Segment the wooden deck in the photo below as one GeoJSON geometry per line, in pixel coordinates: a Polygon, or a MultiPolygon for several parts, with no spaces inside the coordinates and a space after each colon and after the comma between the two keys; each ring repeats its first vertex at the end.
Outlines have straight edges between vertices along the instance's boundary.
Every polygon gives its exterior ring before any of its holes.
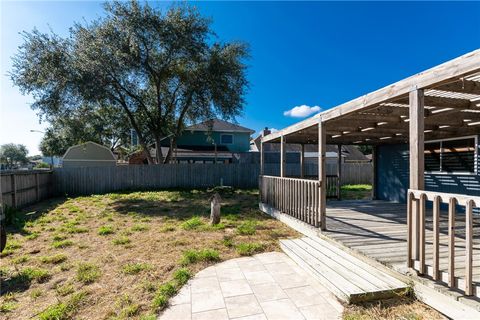
{"type": "MultiPolygon", "coordinates": [[[[327,203],[327,230],[321,233],[339,242],[346,246],[393,268],[398,271],[407,270],[407,242],[406,205],[382,201],[332,201],[327,203]]],[[[456,224],[455,255],[455,276],[462,278],[465,274],[465,219],[463,214],[457,214],[456,224]]],[[[475,287],[480,285],[480,217],[476,216],[474,220],[473,253],[473,279],[475,287]]],[[[447,235],[448,225],[448,217],[446,212],[441,212],[440,221],[440,270],[447,271],[448,267],[448,239],[447,235]]],[[[431,267],[433,259],[432,242],[433,238],[432,227],[432,210],[427,208],[426,215],[426,265],[431,267]]],[[[477,287],[476,296],[480,295],[477,287]]]]}

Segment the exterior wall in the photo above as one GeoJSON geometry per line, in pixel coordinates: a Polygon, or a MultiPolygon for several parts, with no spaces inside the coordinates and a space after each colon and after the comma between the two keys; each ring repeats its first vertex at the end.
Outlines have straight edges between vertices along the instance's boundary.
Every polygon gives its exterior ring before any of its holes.
{"type": "Polygon", "coordinates": [[[234,152],[248,152],[250,148],[250,134],[245,132],[210,132],[210,138],[207,132],[199,131],[192,132],[190,131],[185,131],[177,140],[177,146],[180,147],[183,145],[188,146],[212,146],[214,142],[219,146],[225,146],[229,151],[234,152]],[[233,134],[233,144],[226,144],[224,145],[220,143],[222,134],[233,134]]]}
{"type": "MultiPolygon", "coordinates": [[[[409,149],[406,143],[401,145],[383,145],[378,147],[377,160],[377,182],[376,180],[377,195],[378,199],[405,203],[407,191],[409,186],[409,149]]],[[[480,149],[477,152],[477,174],[425,174],[425,190],[432,191],[472,195],[480,195],[480,149]]]]}

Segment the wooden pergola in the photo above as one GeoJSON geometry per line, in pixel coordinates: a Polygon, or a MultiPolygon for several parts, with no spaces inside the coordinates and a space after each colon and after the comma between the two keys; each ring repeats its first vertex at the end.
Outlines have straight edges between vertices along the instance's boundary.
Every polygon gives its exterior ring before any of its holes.
{"type": "MultiPolygon", "coordinates": [[[[335,107],[281,130],[263,137],[261,141],[261,186],[264,190],[271,188],[282,195],[265,196],[266,200],[279,207],[278,211],[285,211],[322,230],[326,230],[326,188],[325,153],[327,144],[373,145],[375,153],[376,146],[384,144],[409,144],[410,186],[408,224],[409,267],[416,261],[420,261],[420,270],[425,273],[424,259],[425,251],[424,228],[425,200],[433,200],[443,195],[421,193],[425,189],[424,180],[424,141],[480,134],[480,49],[479,49],[415,75],[335,107]],[[318,182],[311,188],[308,180],[285,178],[285,143],[318,145],[318,182]],[[280,177],[263,176],[263,143],[280,143],[280,177]],[[273,178],[270,183],[267,178],[273,178]],[[307,215],[304,211],[307,206],[307,215]]],[[[463,197],[457,196],[454,204],[450,203],[451,209],[457,204],[463,205],[467,211],[480,206],[480,197],[463,197]]],[[[449,200],[442,198],[441,202],[449,204],[449,200]]]]}

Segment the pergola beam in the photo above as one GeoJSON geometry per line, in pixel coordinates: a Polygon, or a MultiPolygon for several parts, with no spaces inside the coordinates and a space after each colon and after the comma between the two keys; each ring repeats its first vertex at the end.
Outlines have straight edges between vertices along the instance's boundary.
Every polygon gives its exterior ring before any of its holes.
{"type": "Polygon", "coordinates": [[[436,89],[438,90],[454,92],[459,93],[464,93],[469,94],[480,95],[480,83],[476,81],[472,81],[464,79],[461,79],[458,81],[446,84],[440,86],[435,88],[436,89]]]}

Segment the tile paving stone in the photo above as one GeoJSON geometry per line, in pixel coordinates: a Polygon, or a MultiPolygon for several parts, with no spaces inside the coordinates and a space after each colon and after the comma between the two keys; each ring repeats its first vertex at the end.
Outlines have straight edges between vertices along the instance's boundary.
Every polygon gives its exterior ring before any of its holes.
{"type": "Polygon", "coordinates": [[[159,315],[160,320],[200,320],[204,319],[213,320],[219,319],[252,320],[262,320],[303,319],[312,320],[335,319],[340,318],[344,308],[329,291],[324,287],[312,276],[299,267],[283,253],[273,252],[229,260],[202,270],[182,288],[178,294],[169,301],[170,307],[159,315]]]}
{"type": "Polygon", "coordinates": [[[296,320],[305,319],[301,313],[298,309],[290,299],[283,299],[281,300],[276,300],[264,302],[260,303],[263,310],[266,315],[267,319],[272,320],[290,320],[294,319],[296,320]]]}
{"type": "Polygon", "coordinates": [[[323,299],[313,287],[309,286],[300,287],[290,288],[284,290],[292,302],[298,307],[302,307],[319,304],[328,304],[326,300],[323,299]]]}
{"type": "MultiPolygon", "coordinates": [[[[192,314],[192,320],[228,320],[229,318],[226,309],[222,308],[224,309],[219,309],[202,312],[192,314]]],[[[183,319],[179,319],[177,320],[181,320],[183,319]]]]}
{"type": "Polygon", "coordinates": [[[249,285],[247,281],[242,279],[243,280],[234,280],[230,281],[220,282],[220,286],[224,297],[229,297],[248,294],[254,293],[253,292],[249,285]]]}
{"type": "Polygon", "coordinates": [[[254,294],[245,295],[230,297],[225,298],[226,305],[228,314],[230,318],[235,318],[253,315],[263,313],[263,311],[258,302],[254,294]]]}
{"type": "Polygon", "coordinates": [[[198,293],[192,293],[192,311],[193,313],[216,309],[225,308],[224,299],[221,290],[215,291],[204,292],[198,293]]]}
{"type": "Polygon", "coordinates": [[[254,272],[244,272],[245,277],[250,285],[266,283],[274,283],[275,281],[274,279],[268,271],[256,271],[254,272]]]}
{"type": "Polygon", "coordinates": [[[191,304],[182,304],[178,305],[172,306],[165,310],[159,317],[159,319],[166,320],[180,320],[178,319],[190,320],[192,315],[191,310],[191,304]]]}
{"type": "Polygon", "coordinates": [[[252,285],[251,287],[253,291],[259,302],[263,302],[267,301],[283,299],[288,298],[288,297],[282,288],[276,283],[265,283],[267,284],[252,285]]]}

